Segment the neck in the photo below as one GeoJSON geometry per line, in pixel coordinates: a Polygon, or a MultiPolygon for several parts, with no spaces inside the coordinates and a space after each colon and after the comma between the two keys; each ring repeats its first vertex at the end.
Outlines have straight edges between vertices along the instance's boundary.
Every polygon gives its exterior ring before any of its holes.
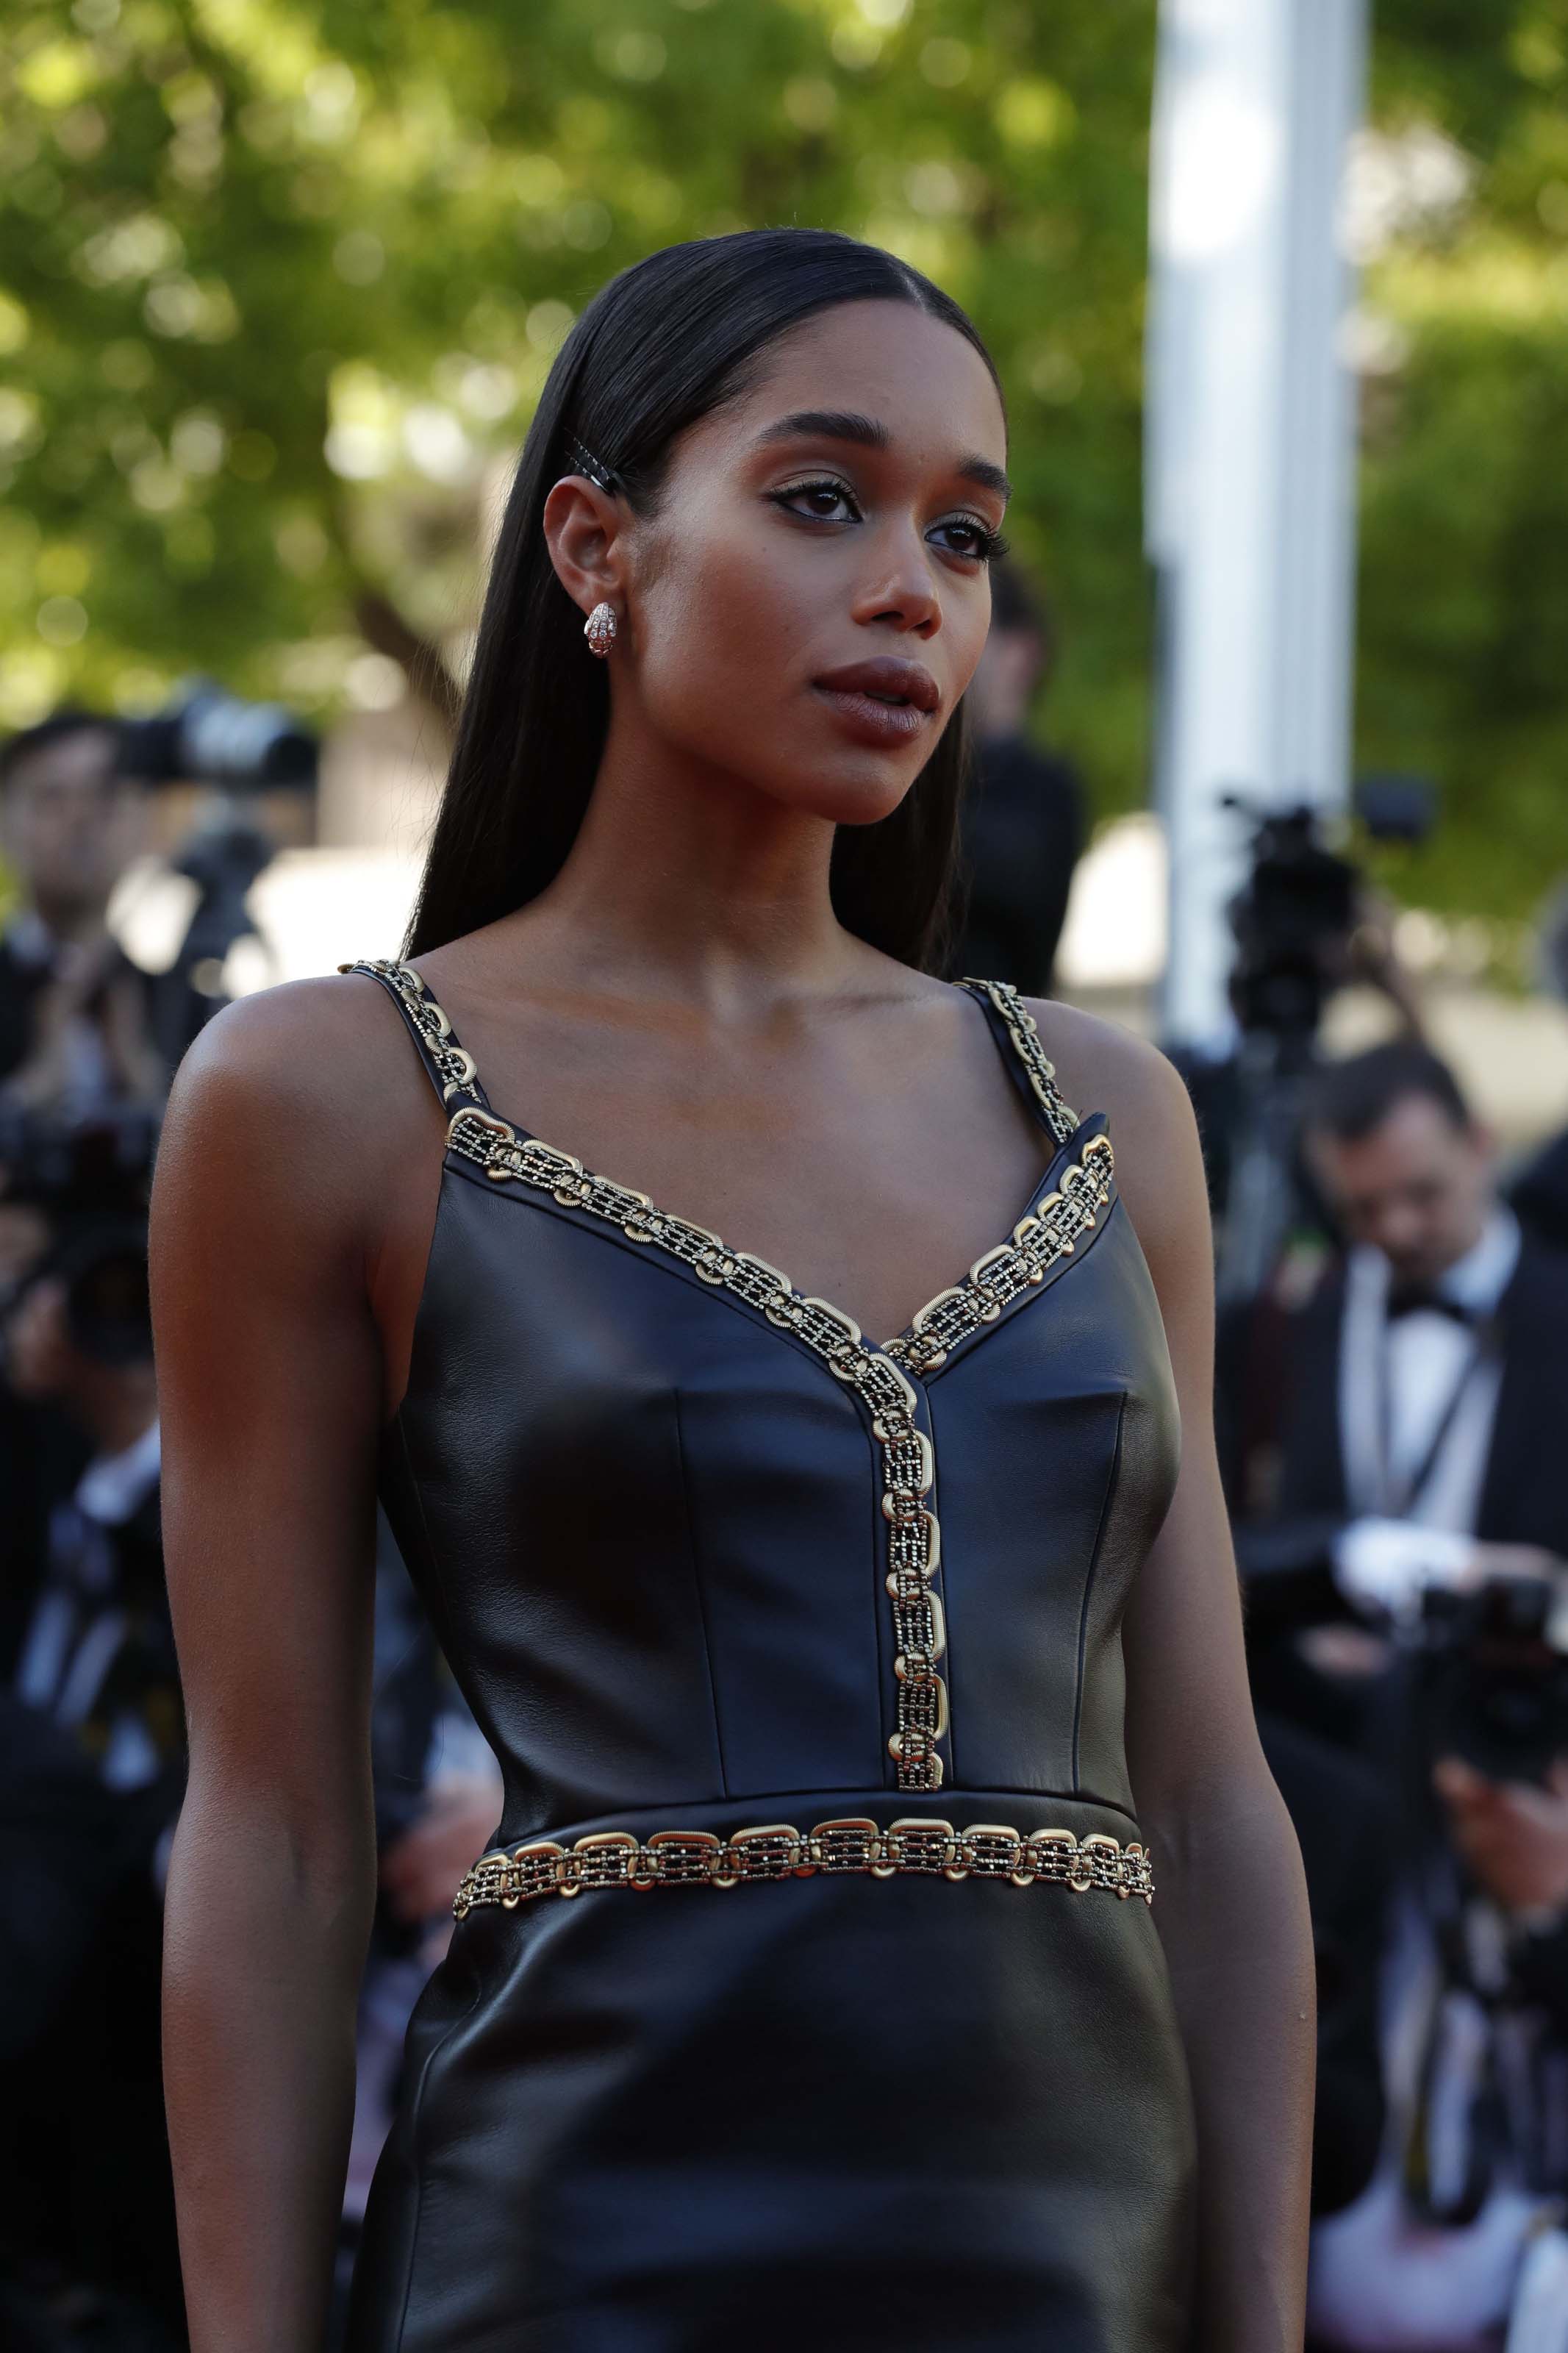
{"type": "Polygon", "coordinates": [[[789,996],[826,992],[844,985],[862,951],[838,923],[830,900],[830,863],[836,828],[833,819],[784,806],[730,774],[680,757],[614,719],[584,825],[558,877],[527,912],[537,943],[549,951],[551,932],[570,947],[574,987],[681,999],[713,1013],[742,1015],[789,996]]]}

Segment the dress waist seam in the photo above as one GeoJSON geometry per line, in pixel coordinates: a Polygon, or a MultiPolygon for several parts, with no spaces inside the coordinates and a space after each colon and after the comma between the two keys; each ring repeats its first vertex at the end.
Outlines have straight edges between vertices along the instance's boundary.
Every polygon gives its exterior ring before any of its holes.
{"type": "MultiPolygon", "coordinates": [[[[1097,1888],[1152,1900],[1151,1857],[1142,1839],[1123,1841],[1100,1828],[1079,1831],[1056,1821],[1023,1830],[1015,1824],[972,1820],[959,1826],[931,1810],[883,1822],[868,1814],[837,1815],[803,1828],[791,1821],[742,1824],[722,1831],[694,1824],[652,1830],[619,1826],[586,1831],[568,1845],[564,1832],[489,1850],[465,1874],[452,1909],[459,1921],[474,1909],[498,1905],[508,1910],[540,1896],[574,1897],[587,1890],[698,1886],[727,1890],[743,1883],[840,1873],[884,1879],[905,1874],[1008,1880],[1017,1886],[1056,1883],[1083,1894],[1097,1888]]],[[[1044,1808],[1099,1810],[1091,1799],[1040,1795],[1036,1801],[1044,1808]]],[[[967,1796],[984,1804],[986,1793],[954,1793],[967,1796]]],[[[870,1800],[885,1806],[886,1792],[870,1800]]]]}

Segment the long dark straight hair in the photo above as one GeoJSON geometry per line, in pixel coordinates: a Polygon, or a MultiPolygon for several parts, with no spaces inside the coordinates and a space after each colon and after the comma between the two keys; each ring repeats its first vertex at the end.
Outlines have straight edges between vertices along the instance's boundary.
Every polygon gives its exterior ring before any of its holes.
{"type": "MultiPolygon", "coordinates": [[[[416,955],[512,912],[544,890],[562,867],[579,830],[602,755],[609,714],[605,671],[583,645],[582,617],[555,575],[542,533],[548,491],[563,475],[581,470],[565,447],[574,438],[613,471],[616,487],[639,513],[654,510],[677,437],[746,385],[752,364],[773,341],[809,316],[845,302],[878,299],[908,303],[955,328],[996,374],[978,332],[958,304],[894,256],[835,232],[788,228],[742,232],[668,248],[619,274],[584,309],[555,359],[527,437],[500,528],[453,756],[405,947],[416,955]]],[[[900,808],[878,822],[837,830],[830,871],[835,909],[845,927],[903,962],[927,967],[941,955],[953,868],[966,744],[962,707],[900,808]]]]}

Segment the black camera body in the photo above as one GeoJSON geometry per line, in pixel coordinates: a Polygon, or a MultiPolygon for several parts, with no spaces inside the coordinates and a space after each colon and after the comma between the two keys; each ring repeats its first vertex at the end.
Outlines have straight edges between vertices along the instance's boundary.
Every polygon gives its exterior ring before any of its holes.
{"type": "Polygon", "coordinates": [[[1568,1753],[1568,1654],[1563,1651],[1555,1588],[1547,1579],[1509,1577],[1489,1580],[1473,1593],[1429,1588],[1425,1599],[1420,1629],[1420,1676],[1426,1748],[1431,1757],[1456,1755],[1492,1782],[1543,1782],[1553,1761],[1568,1753]]]}
{"type": "Polygon", "coordinates": [[[117,765],[121,775],[150,784],[198,780],[232,791],[260,790],[276,786],[310,787],[318,780],[319,744],[315,736],[281,706],[250,703],[209,682],[201,681],[184,691],[177,701],[157,715],[121,723],[119,730],[117,765]]]}
{"type": "Polygon", "coordinates": [[[1243,1030],[1308,1040],[1317,1030],[1327,992],[1327,953],[1349,934],[1353,921],[1357,879],[1353,866],[1321,844],[1317,812],[1305,806],[1265,815],[1256,826],[1248,879],[1228,911],[1236,945],[1231,987],[1233,1007],[1243,1030]]]}

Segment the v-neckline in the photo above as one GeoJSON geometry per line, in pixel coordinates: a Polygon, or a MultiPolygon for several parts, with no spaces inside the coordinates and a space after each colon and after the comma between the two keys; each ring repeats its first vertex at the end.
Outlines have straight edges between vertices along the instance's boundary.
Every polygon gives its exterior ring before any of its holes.
{"type": "MultiPolygon", "coordinates": [[[[626,1204],[633,1216],[630,1228],[612,1212],[607,1221],[620,1223],[630,1240],[658,1239],[666,1229],[700,1239],[721,1260],[757,1270],[776,1281],[783,1293],[809,1307],[824,1310],[861,1348],[900,1363],[914,1348],[933,1312],[983,1282],[995,1261],[1020,1244],[1020,1237],[1053,1197],[1053,1183],[1078,1138],[1058,1145],[1047,1166],[1036,1176],[1005,1240],[983,1251],[957,1282],[942,1287],[924,1300],[900,1332],[880,1342],[868,1339],[858,1319],[824,1294],[805,1293],[785,1271],[756,1253],[735,1247],[714,1231],[679,1213],[660,1208],[646,1192],[585,1166],[578,1157],[488,1107],[482,1112],[469,1105],[459,1108],[448,1124],[448,1146],[466,1157],[479,1159],[462,1123],[470,1122],[496,1139],[480,1147],[489,1174],[521,1176],[551,1194],[560,1207],[580,1207],[605,1217],[591,1197],[600,1195],[626,1204]],[[523,1167],[498,1165],[497,1145],[502,1155],[510,1148],[525,1164],[531,1148],[542,1163],[530,1178],[523,1167]],[[559,1187],[548,1183],[553,1163],[564,1180],[559,1187]],[[635,1210],[644,1211],[648,1224],[638,1225],[635,1210]]],[[[1107,1155],[1110,1149],[1097,1114],[1079,1122],[1085,1146],[1103,1140],[1107,1155]]]]}
{"type": "Polygon", "coordinates": [[[783,1270],[679,1214],[660,1209],[646,1192],[586,1167],[580,1158],[494,1112],[470,1054],[461,1047],[447,1015],[415,966],[387,960],[369,965],[397,992],[426,1053],[445,1103],[458,1103],[448,1121],[447,1148],[498,1180],[518,1179],[619,1229],[631,1242],[659,1242],[703,1281],[738,1294],[777,1325],[816,1322],[827,1329],[802,1334],[820,1355],[848,1350],[918,1376],[939,1368],[956,1344],[998,1321],[1010,1300],[1043,1282],[1048,1265],[1072,1252],[1111,1200],[1113,1154],[1102,1114],[1080,1118],[1063,1103],[1032,1017],[1010,985],[966,978],[958,987],[979,1005],[1007,1073],[1058,1147],[1032,1184],[1008,1235],[973,1261],[964,1277],[928,1297],[899,1333],[881,1342],[868,1340],[858,1319],[824,1295],[805,1293],[783,1270]]]}

